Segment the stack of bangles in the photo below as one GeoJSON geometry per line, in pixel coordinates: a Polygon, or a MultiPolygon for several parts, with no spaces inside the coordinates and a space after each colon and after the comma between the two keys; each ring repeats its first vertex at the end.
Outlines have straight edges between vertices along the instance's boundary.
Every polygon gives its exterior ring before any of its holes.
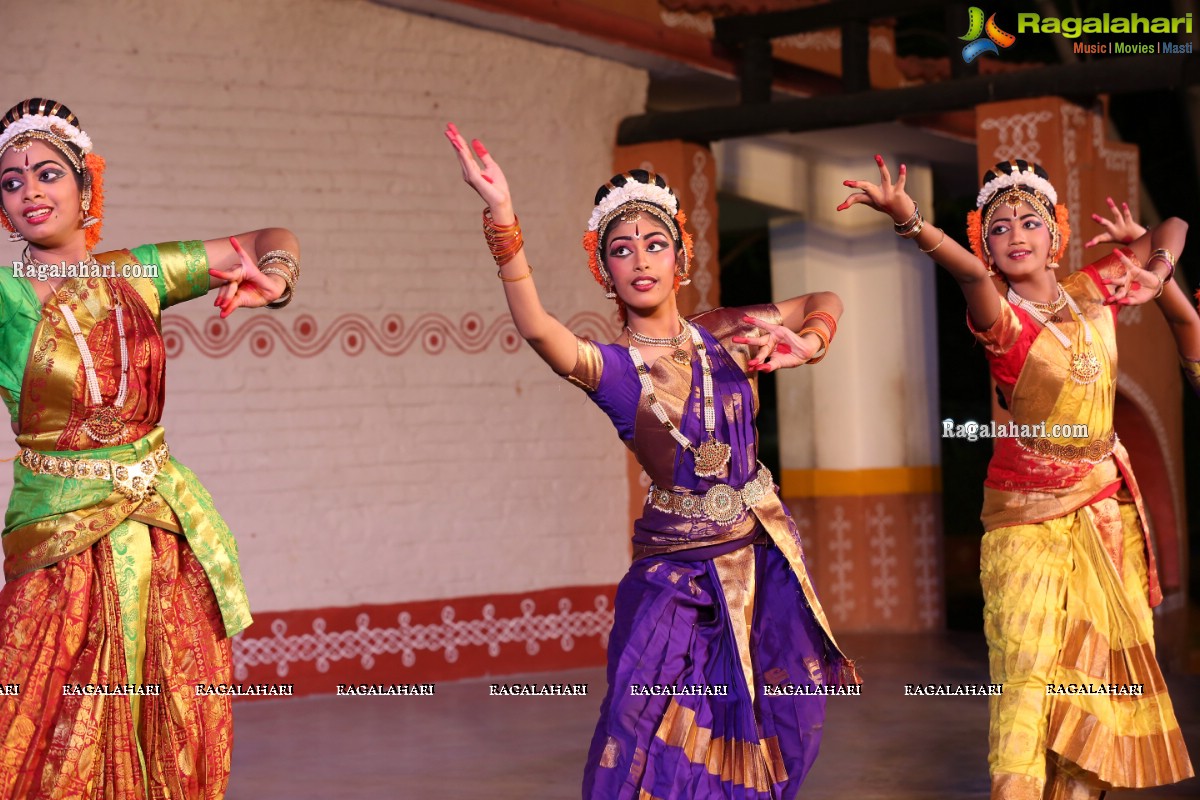
{"type": "Polygon", "coordinates": [[[1175,271],[1175,266],[1173,254],[1168,250],[1164,248],[1158,248],[1153,251],[1146,263],[1147,270],[1153,261],[1158,260],[1165,262],[1168,266],[1168,271],[1166,276],[1161,281],[1154,296],[1155,299],[1159,298],[1165,289],[1166,284],[1172,279],[1175,271]]]}
{"type": "MultiPolygon", "coordinates": [[[[898,236],[908,239],[914,239],[921,233],[925,226],[925,220],[920,214],[918,205],[914,202],[914,209],[910,217],[904,223],[894,223],[894,229],[898,236]]],[[[922,253],[930,254],[941,246],[946,237],[945,231],[941,229],[941,236],[936,244],[927,250],[918,246],[922,253]]]]}
{"type": "Polygon", "coordinates": [[[509,283],[520,281],[531,276],[533,271],[532,265],[527,272],[519,277],[513,278],[505,277],[502,273],[503,266],[511,261],[523,247],[524,243],[518,218],[514,215],[514,222],[508,225],[502,225],[496,222],[492,216],[490,208],[485,208],[483,212],[483,231],[490,251],[498,267],[497,276],[503,281],[509,283]]]}
{"type": "Polygon", "coordinates": [[[281,277],[285,281],[286,287],[285,292],[277,299],[267,304],[267,308],[274,309],[282,308],[292,302],[294,290],[299,278],[300,270],[298,257],[285,250],[278,249],[267,252],[258,259],[257,264],[260,272],[265,275],[275,275],[281,277]]]}
{"type": "Polygon", "coordinates": [[[828,353],[830,344],[836,334],[837,326],[835,318],[829,313],[822,311],[812,311],[806,315],[797,336],[803,336],[808,333],[812,333],[820,339],[823,346],[819,356],[809,359],[806,363],[810,365],[822,361],[828,353]],[[809,325],[809,321],[814,319],[825,323],[828,329],[828,333],[819,327],[809,325]]]}

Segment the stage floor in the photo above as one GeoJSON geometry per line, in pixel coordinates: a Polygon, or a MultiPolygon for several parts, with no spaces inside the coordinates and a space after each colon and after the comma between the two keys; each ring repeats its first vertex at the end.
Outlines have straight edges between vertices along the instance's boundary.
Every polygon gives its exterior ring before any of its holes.
{"type": "MultiPolygon", "coordinates": [[[[422,800],[435,797],[457,800],[552,800],[578,798],[583,764],[605,686],[604,671],[599,669],[439,684],[433,697],[322,697],[235,703],[235,746],[228,800],[422,800]],[[587,697],[492,697],[487,684],[497,681],[590,684],[587,697]]],[[[904,684],[987,683],[986,650],[981,634],[948,633],[939,635],[845,636],[841,645],[858,660],[867,683],[861,697],[829,698],[823,749],[799,796],[804,800],[987,800],[987,698],[904,696],[904,684]]],[[[1174,673],[1166,677],[1194,764],[1200,762],[1200,676],[1174,673]]],[[[1173,786],[1135,792],[1110,792],[1106,800],[1177,800],[1200,797],[1200,778],[1173,786]]]]}

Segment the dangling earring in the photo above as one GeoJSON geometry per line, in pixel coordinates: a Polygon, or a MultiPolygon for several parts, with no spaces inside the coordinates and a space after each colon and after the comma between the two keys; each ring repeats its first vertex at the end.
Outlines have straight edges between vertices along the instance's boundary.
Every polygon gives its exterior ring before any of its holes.
{"type": "Polygon", "coordinates": [[[1048,262],[1046,269],[1052,271],[1058,269],[1060,265],[1055,261],[1052,260],[1048,262]]]}
{"type": "Polygon", "coordinates": [[[987,265],[987,275],[990,277],[994,277],[996,273],[994,269],[994,261],[989,258],[987,265]]]}
{"type": "Polygon", "coordinates": [[[89,228],[101,222],[97,217],[92,216],[89,212],[91,201],[91,189],[89,188],[83,191],[81,199],[81,205],[84,216],[81,226],[83,228],[89,228]]]}
{"type": "Polygon", "coordinates": [[[608,299],[616,299],[617,295],[613,288],[611,284],[605,284],[606,292],[605,297],[608,299]]]}
{"type": "Polygon", "coordinates": [[[19,242],[24,240],[23,235],[15,230],[15,227],[12,223],[6,212],[0,212],[3,213],[6,226],[14,229],[9,233],[8,240],[11,242],[19,242]]]}
{"type": "Polygon", "coordinates": [[[688,261],[686,254],[684,250],[684,254],[677,268],[677,276],[681,278],[678,285],[683,286],[690,285],[692,281],[689,276],[688,261]]]}

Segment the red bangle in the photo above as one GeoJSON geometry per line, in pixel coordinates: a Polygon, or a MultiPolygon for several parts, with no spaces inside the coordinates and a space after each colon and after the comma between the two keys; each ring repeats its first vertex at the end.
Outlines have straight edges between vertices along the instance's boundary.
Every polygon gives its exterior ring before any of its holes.
{"type": "Polygon", "coordinates": [[[817,319],[825,323],[829,329],[828,337],[831,342],[837,332],[837,323],[834,317],[830,314],[820,310],[810,312],[807,314],[802,323],[802,328],[806,327],[810,319],[817,319]]]}

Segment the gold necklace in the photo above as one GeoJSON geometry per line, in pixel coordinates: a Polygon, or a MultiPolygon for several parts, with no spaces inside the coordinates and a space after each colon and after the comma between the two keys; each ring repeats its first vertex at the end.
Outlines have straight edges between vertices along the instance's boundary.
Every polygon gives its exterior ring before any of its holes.
{"type": "Polygon", "coordinates": [[[671,356],[677,363],[684,364],[690,363],[690,355],[681,346],[690,336],[689,326],[684,318],[678,317],[682,331],[676,336],[669,338],[659,338],[646,336],[634,331],[626,324],[626,330],[631,340],[643,345],[653,347],[674,348],[671,356]]]}
{"type": "Polygon", "coordinates": [[[715,426],[714,392],[711,367],[703,341],[697,328],[691,323],[681,320],[686,332],[690,335],[701,365],[702,375],[702,402],[704,414],[705,441],[695,446],[670,420],[665,410],[655,395],[648,368],[637,348],[630,344],[628,350],[635,365],[642,388],[642,395],[648,399],[652,411],[679,445],[694,455],[694,474],[698,477],[718,477],[727,474],[731,451],[731,446],[716,440],[714,436],[715,426]]]}

